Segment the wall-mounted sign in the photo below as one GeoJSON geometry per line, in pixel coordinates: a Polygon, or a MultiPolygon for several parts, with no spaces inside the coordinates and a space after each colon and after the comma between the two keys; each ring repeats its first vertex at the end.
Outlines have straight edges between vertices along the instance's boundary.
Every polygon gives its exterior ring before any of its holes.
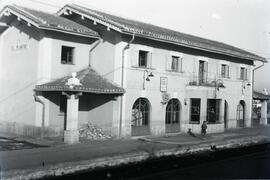
{"type": "Polygon", "coordinates": [[[168,78],[166,77],[160,77],[160,91],[163,92],[167,92],[167,90],[168,78]]]}
{"type": "Polygon", "coordinates": [[[28,49],[28,44],[24,43],[20,43],[20,41],[18,41],[16,45],[11,46],[11,50],[14,51],[19,51],[23,50],[28,49]]]}

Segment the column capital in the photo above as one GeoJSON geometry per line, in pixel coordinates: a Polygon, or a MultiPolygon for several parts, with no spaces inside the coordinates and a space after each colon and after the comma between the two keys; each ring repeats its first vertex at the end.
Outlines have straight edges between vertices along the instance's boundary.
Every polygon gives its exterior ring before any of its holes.
{"type": "Polygon", "coordinates": [[[70,99],[72,95],[75,95],[75,99],[78,99],[80,95],[81,96],[82,96],[82,92],[69,92],[69,93],[64,91],[63,90],[62,95],[64,95],[68,98],[66,99],[70,99]]]}

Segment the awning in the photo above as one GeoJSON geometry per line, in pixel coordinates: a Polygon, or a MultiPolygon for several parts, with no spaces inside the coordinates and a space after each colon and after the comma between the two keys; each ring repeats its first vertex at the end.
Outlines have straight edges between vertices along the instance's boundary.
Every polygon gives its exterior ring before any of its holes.
{"type": "Polygon", "coordinates": [[[99,94],[124,94],[125,90],[117,85],[98,74],[98,73],[91,68],[90,67],[85,69],[78,72],[76,78],[80,80],[80,85],[72,87],[71,87],[67,84],[68,80],[73,76],[67,76],[51,82],[40,85],[37,85],[35,88],[36,91],[64,91],[77,92],[81,92],[99,94]]]}
{"type": "Polygon", "coordinates": [[[265,95],[265,94],[254,91],[253,94],[253,99],[256,100],[270,100],[270,95],[265,95]]]}

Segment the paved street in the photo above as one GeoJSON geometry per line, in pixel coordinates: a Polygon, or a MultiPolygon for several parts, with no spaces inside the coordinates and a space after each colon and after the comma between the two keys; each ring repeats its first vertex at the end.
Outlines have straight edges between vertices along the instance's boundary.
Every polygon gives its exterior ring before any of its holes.
{"type": "MultiPolygon", "coordinates": [[[[130,140],[117,140],[95,141],[87,141],[74,145],[65,145],[61,144],[48,147],[7,151],[1,151],[0,156],[1,161],[0,163],[3,177],[13,177],[18,178],[17,174],[25,173],[29,174],[39,172],[50,172],[49,169],[59,170],[63,167],[63,173],[66,166],[69,168],[69,172],[73,172],[87,168],[93,168],[96,166],[103,166],[107,163],[115,162],[115,165],[130,162],[142,160],[152,155],[161,156],[166,154],[166,152],[180,150],[185,148],[192,149],[200,148],[202,149],[210,146],[214,144],[217,145],[221,144],[226,145],[230,143],[239,145],[243,142],[248,143],[252,141],[265,141],[270,139],[270,127],[268,126],[264,127],[260,126],[255,128],[250,128],[230,130],[222,134],[215,134],[207,135],[204,137],[197,135],[199,137],[193,137],[186,133],[171,136],[155,137],[146,137],[130,140]],[[161,151],[164,154],[160,154],[161,151]],[[76,168],[71,168],[76,166],[76,168]]],[[[42,175],[32,175],[35,177],[39,177],[42,175]]]]}

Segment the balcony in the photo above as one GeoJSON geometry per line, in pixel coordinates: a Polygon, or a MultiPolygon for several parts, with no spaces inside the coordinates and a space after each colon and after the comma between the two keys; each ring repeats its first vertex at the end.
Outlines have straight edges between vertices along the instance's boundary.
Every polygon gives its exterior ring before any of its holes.
{"type": "Polygon", "coordinates": [[[208,76],[203,76],[205,77],[199,76],[193,76],[190,80],[188,85],[191,86],[202,86],[215,87],[215,85],[216,79],[214,78],[208,78],[208,76]]]}

